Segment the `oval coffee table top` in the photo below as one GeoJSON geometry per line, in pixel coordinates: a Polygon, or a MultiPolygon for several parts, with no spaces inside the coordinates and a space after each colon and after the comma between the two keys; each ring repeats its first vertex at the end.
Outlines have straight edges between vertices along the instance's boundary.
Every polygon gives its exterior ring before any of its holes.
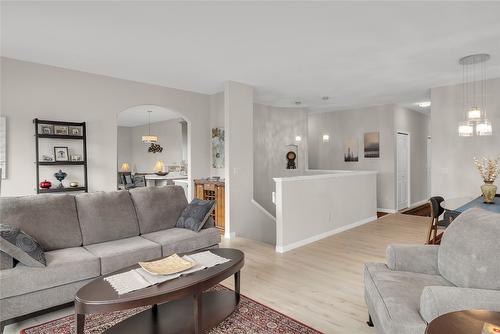
{"type": "Polygon", "coordinates": [[[500,326],[500,312],[480,310],[469,310],[465,311],[458,311],[442,315],[430,322],[426,330],[426,334],[475,334],[473,333],[481,334],[482,329],[485,322],[500,326]]]}
{"type": "Polygon", "coordinates": [[[119,295],[104,278],[119,273],[128,271],[140,267],[137,264],[95,279],[80,289],[76,294],[75,299],[77,307],[82,307],[88,312],[98,312],[124,308],[119,306],[135,307],[141,304],[148,305],[146,304],[159,302],[157,297],[161,297],[163,301],[168,301],[170,295],[171,299],[175,299],[201,292],[213,286],[241,269],[244,263],[244,254],[240,250],[227,248],[210,249],[210,251],[217,255],[231,260],[231,261],[184,276],[142,289],[119,295]]]}

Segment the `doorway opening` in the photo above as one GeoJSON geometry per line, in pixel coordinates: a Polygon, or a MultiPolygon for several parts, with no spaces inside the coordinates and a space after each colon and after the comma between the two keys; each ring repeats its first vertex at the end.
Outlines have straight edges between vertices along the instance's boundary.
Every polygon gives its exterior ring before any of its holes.
{"type": "Polygon", "coordinates": [[[179,185],[183,187],[189,200],[189,191],[188,170],[189,166],[188,147],[188,122],[181,114],[163,107],[154,105],[139,105],[127,109],[119,113],[117,117],[117,189],[127,189],[150,186],[179,185]]]}

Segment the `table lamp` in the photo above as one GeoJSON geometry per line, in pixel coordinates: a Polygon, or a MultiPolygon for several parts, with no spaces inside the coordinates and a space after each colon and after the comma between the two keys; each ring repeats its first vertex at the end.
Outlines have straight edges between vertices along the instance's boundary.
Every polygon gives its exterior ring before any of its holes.
{"type": "Polygon", "coordinates": [[[164,172],[164,162],[162,160],[158,160],[155,165],[154,168],[155,173],[162,176],[168,174],[164,172]]]}
{"type": "Polygon", "coordinates": [[[120,170],[122,172],[128,172],[130,171],[129,164],[125,162],[123,163],[122,164],[120,170]]]}

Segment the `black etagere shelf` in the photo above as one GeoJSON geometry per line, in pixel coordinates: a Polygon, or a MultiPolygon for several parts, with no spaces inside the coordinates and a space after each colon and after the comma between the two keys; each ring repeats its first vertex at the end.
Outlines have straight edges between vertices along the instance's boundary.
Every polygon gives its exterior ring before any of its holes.
{"type": "Polygon", "coordinates": [[[86,122],[70,122],[46,120],[34,119],[33,121],[35,128],[36,156],[36,189],[38,194],[43,193],[56,193],[81,191],[88,192],[87,154],[86,129],[86,122]],[[58,188],[56,184],[51,188],[48,189],[40,188],[40,166],[82,166],[84,175],[84,186],[58,188]],[[82,142],[82,160],[78,161],[40,161],[40,144],[39,140],[44,138],[47,139],[70,140],[78,140],[82,142]],[[80,133],[76,134],[56,134],[54,130],[56,126],[68,129],[74,128],[79,129],[80,133]],[[48,134],[40,131],[42,126],[48,129],[53,129],[48,134]]]}

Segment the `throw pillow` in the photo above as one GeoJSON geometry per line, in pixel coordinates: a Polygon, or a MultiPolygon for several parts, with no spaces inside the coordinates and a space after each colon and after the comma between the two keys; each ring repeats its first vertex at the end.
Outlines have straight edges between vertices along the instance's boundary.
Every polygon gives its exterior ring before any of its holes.
{"type": "Polygon", "coordinates": [[[23,264],[27,266],[36,267],[45,267],[46,263],[45,254],[37,241],[16,227],[4,224],[0,224],[0,250],[4,252],[23,264]]]}
{"type": "Polygon", "coordinates": [[[189,229],[196,232],[200,231],[210,216],[210,215],[214,208],[215,204],[215,200],[205,200],[193,199],[189,205],[184,209],[181,215],[177,220],[176,227],[189,229]]]}

